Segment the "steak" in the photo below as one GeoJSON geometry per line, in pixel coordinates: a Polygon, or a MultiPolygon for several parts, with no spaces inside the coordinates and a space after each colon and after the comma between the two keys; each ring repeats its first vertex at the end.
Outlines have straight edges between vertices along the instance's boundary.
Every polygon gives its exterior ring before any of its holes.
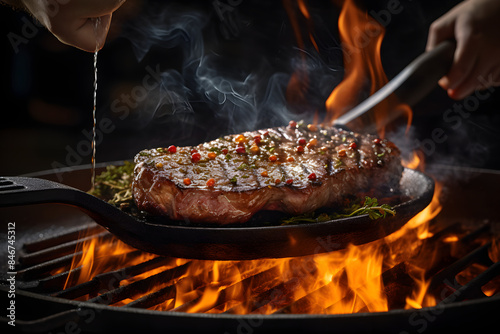
{"type": "Polygon", "coordinates": [[[346,197],[370,191],[398,187],[403,169],[398,148],[390,141],[371,135],[363,135],[336,128],[302,124],[291,121],[289,126],[266,129],[225,136],[196,146],[159,148],[144,150],[137,154],[132,187],[134,199],[139,209],[154,215],[167,216],[172,219],[198,223],[211,223],[220,225],[247,221],[257,212],[263,210],[275,210],[295,215],[311,212],[320,208],[340,205],[346,197]]]}

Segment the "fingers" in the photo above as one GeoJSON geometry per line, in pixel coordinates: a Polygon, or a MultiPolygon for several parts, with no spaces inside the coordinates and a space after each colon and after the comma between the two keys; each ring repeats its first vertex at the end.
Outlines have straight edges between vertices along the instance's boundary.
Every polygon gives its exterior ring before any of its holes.
{"type": "Polygon", "coordinates": [[[451,15],[445,15],[431,24],[429,31],[427,43],[426,47],[426,51],[430,51],[437,45],[441,42],[447,39],[453,39],[454,37],[455,21],[455,17],[451,15]]]}
{"type": "Polygon", "coordinates": [[[100,17],[76,20],[69,25],[65,23],[61,25],[53,25],[51,28],[51,32],[63,43],[85,51],[92,52],[99,50],[104,46],[109,27],[111,20],[112,14],[108,14],[100,17]]]}
{"type": "Polygon", "coordinates": [[[478,57],[479,47],[477,40],[468,32],[461,36],[457,36],[457,45],[452,65],[448,73],[443,80],[440,81],[440,85],[449,92],[455,92],[450,95],[457,96],[461,96],[464,92],[468,92],[474,89],[472,86],[474,82],[474,75],[477,75],[479,71],[478,57]]]}

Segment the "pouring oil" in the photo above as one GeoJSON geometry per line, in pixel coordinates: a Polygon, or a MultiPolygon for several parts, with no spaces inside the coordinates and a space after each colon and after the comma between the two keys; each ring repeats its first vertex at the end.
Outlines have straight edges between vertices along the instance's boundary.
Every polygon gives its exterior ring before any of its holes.
{"type": "Polygon", "coordinates": [[[94,30],[96,38],[96,48],[94,54],[94,73],[93,96],[93,112],[92,110],[93,123],[92,140],[91,147],[92,151],[91,166],[91,189],[95,189],[95,178],[96,174],[95,170],[96,160],[96,131],[97,131],[96,127],[97,121],[96,117],[97,95],[97,62],[99,45],[98,36],[98,29],[100,22],[100,18],[96,18],[94,21],[94,30]]]}

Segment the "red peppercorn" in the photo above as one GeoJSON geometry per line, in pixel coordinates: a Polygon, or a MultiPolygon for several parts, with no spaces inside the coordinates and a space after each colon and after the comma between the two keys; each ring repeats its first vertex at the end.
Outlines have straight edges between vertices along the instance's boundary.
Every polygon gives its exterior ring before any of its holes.
{"type": "Polygon", "coordinates": [[[357,147],[357,146],[356,142],[351,142],[349,146],[351,149],[356,149],[357,147]]]}
{"type": "Polygon", "coordinates": [[[263,138],[259,135],[258,135],[254,137],[254,141],[256,145],[259,145],[262,139],[263,138]]]}
{"type": "Polygon", "coordinates": [[[298,144],[302,146],[306,145],[307,142],[305,138],[301,138],[298,140],[298,144]]]}
{"type": "Polygon", "coordinates": [[[226,155],[227,153],[228,155],[228,149],[224,148],[226,149],[222,149],[221,152],[226,155]]]}
{"type": "Polygon", "coordinates": [[[277,161],[277,156],[276,155],[272,155],[270,156],[269,157],[269,161],[273,162],[277,161]]]}
{"type": "Polygon", "coordinates": [[[308,179],[313,180],[317,179],[316,178],[316,174],[315,173],[311,173],[308,177],[308,179]]]}
{"type": "Polygon", "coordinates": [[[171,153],[176,153],[177,149],[176,146],[172,145],[168,147],[168,151],[171,153]]]}
{"type": "Polygon", "coordinates": [[[303,153],[304,151],[304,147],[299,145],[299,146],[296,147],[296,152],[299,153],[303,153]]]}
{"type": "Polygon", "coordinates": [[[281,180],[279,179],[275,179],[275,184],[280,184],[281,182],[281,180]]]}
{"type": "Polygon", "coordinates": [[[241,154],[246,152],[245,147],[243,146],[238,146],[236,149],[236,153],[241,154]]]}
{"type": "Polygon", "coordinates": [[[381,143],[381,139],[379,138],[377,138],[373,140],[373,143],[376,144],[380,144],[381,143]]]}
{"type": "Polygon", "coordinates": [[[215,183],[215,180],[213,178],[209,179],[206,183],[207,187],[214,187],[215,183]]]}
{"type": "Polygon", "coordinates": [[[297,126],[297,122],[296,122],[292,120],[289,122],[289,126],[291,129],[295,129],[297,126]]]}
{"type": "Polygon", "coordinates": [[[293,183],[293,179],[288,179],[287,181],[286,179],[286,184],[290,185],[291,184],[293,183]]]}
{"type": "Polygon", "coordinates": [[[200,153],[196,152],[194,153],[193,153],[191,157],[191,161],[194,163],[198,162],[201,158],[201,157],[200,153]]]}
{"type": "Polygon", "coordinates": [[[191,180],[188,178],[184,178],[183,183],[186,185],[190,185],[191,184],[191,180]]]}
{"type": "Polygon", "coordinates": [[[192,149],[191,152],[191,154],[198,152],[198,150],[196,149],[192,149]]]}

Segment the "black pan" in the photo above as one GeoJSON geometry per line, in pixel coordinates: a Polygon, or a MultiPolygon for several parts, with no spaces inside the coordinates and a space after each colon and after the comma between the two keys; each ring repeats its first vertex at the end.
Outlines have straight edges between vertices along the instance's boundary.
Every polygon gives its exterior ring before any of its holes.
{"type": "MultiPolygon", "coordinates": [[[[430,203],[434,190],[434,181],[422,173],[405,168],[400,186],[401,191],[409,200],[395,206],[396,215],[374,220],[365,215],[322,222],[297,225],[245,227],[207,227],[179,226],[167,221],[160,224],[138,219],[95,197],[75,188],[45,179],[30,177],[0,177],[0,207],[47,203],[60,203],[78,207],[124,242],[138,249],[165,256],[195,259],[224,260],[241,260],[261,258],[277,258],[301,256],[343,249],[349,244],[362,244],[384,237],[401,228],[409,219],[422,210],[430,203]]],[[[71,179],[71,172],[66,172],[66,179],[71,179]]]]}

